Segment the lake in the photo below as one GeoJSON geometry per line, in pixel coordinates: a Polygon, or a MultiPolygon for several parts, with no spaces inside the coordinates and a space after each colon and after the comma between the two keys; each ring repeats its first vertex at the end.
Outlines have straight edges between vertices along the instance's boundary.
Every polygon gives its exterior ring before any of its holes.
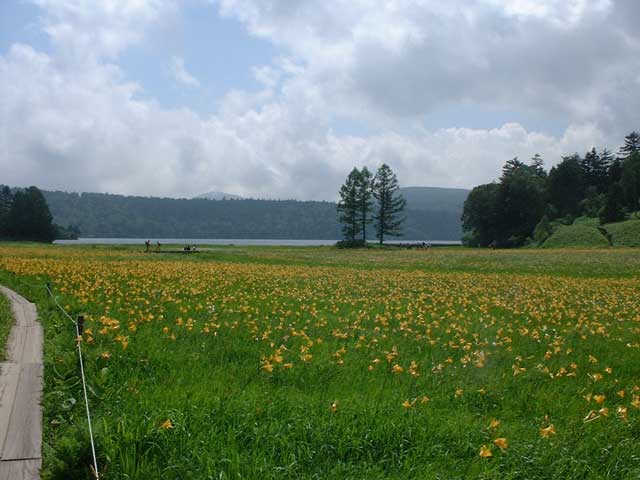
{"type": "MultiPolygon", "coordinates": [[[[209,239],[149,238],[154,246],[157,240],[162,244],[166,245],[170,244],[185,245],[226,245],[249,246],[330,246],[335,244],[338,240],[319,240],[307,239],[303,240],[295,239],[209,239]]],[[[67,245],[96,244],[113,245],[118,244],[143,245],[147,239],[139,238],[80,238],[77,240],[57,240],[53,242],[56,244],[67,245]]],[[[429,240],[391,240],[384,242],[389,244],[408,243],[419,243],[423,242],[435,245],[461,245],[460,241],[453,240],[449,241],[429,240]]]]}

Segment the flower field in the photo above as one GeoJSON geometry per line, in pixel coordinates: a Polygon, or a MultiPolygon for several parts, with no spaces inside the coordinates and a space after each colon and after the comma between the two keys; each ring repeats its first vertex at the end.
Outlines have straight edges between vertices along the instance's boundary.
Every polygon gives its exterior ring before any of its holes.
{"type": "Polygon", "coordinates": [[[71,315],[83,314],[87,320],[83,341],[100,466],[105,479],[312,478],[638,478],[640,474],[640,278],[636,275],[640,254],[630,250],[484,252],[454,249],[426,251],[342,251],[326,248],[219,248],[193,256],[145,255],[137,249],[11,246],[0,246],[0,280],[37,300],[45,330],[45,478],[86,478],[90,463],[72,330],[43,292],[43,282],[50,280],[57,299],[71,315]]]}

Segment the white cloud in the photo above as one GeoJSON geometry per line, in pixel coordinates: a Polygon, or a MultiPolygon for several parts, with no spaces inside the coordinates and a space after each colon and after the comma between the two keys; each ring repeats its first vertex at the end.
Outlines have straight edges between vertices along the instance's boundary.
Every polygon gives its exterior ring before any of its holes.
{"type": "Polygon", "coordinates": [[[189,73],[184,66],[184,62],[183,58],[177,56],[173,56],[171,60],[170,66],[170,70],[175,80],[180,83],[188,87],[200,87],[200,83],[199,80],[189,73]]]}
{"type": "MultiPolygon", "coordinates": [[[[640,98],[637,94],[640,41],[635,29],[638,10],[635,0],[602,1],[550,0],[546,2],[477,0],[376,2],[337,0],[302,2],[291,0],[220,0],[222,14],[240,19],[252,33],[275,43],[283,53],[270,65],[257,66],[252,73],[262,86],[258,92],[230,90],[216,115],[201,116],[188,109],[166,109],[159,100],[145,100],[143,87],[127,80],[126,72],[117,66],[119,54],[145,39],[145,33],[175,14],[176,3],[168,0],[128,1],[36,0],[44,9],[43,25],[55,46],[48,55],[18,43],[0,58],[0,143],[0,165],[5,183],[16,185],[36,184],[46,188],[178,196],[217,190],[249,196],[332,200],[351,166],[390,163],[403,185],[470,186],[496,178],[504,161],[517,155],[524,160],[539,152],[551,165],[563,155],[597,146],[616,147],[623,135],[636,126],[640,98]],[[488,128],[423,128],[422,120],[440,107],[460,104],[539,112],[566,120],[566,132],[558,136],[530,131],[519,123],[507,122],[488,128]],[[350,120],[369,133],[345,134],[337,125],[350,120]]],[[[189,87],[205,81],[189,75],[180,57],[172,58],[173,76],[189,87]]]]}

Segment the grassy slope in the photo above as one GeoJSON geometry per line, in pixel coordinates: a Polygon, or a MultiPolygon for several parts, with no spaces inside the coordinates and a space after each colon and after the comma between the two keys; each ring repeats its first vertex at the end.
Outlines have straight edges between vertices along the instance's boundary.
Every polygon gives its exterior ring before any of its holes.
{"type": "Polygon", "coordinates": [[[627,247],[640,247],[640,221],[635,219],[622,222],[608,224],[604,226],[607,231],[611,236],[612,242],[614,246],[627,247]]]}
{"type": "Polygon", "coordinates": [[[4,295],[0,294],[0,361],[5,360],[5,347],[8,336],[14,321],[9,301],[4,295]]]}
{"type": "Polygon", "coordinates": [[[592,226],[581,224],[573,225],[560,225],[557,229],[543,244],[543,248],[554,248],[575,247],[579,248],[590,247],[605,247],[609,246],[609,242],[598,229],[592,226]]]}
{"type": "Polygon", "coordinates": [[[626,404],[640,375],[638,350],[624,345],[638,340],[631,317],[637,309],[637,277],[640,255],[633,250],[545,251],[493,251],[446,249],[425,252],[397,250],[348,252],[325,248],[219,248],[195,256],[141,255],[139,249],[14,247],[1,250],[0,263],[21,274],[1,274],[2,280],[37,302],[45,328],[45,478],[87,478],[88,453],[72,334],[42,292],[43,272],[26,275],[40,260],[57,285],[61,301],[74,313],[88,313],[96,342],[86,350],[101,466],[108,466],[104,478],[533,478],[635,478],[640,472],[639,417],[629,406],[629,424],[616,419],[615,406],[626,404]],[[286,342],[295,368],[267,373],[259,370],[260,357],[273,351],[268,342],[254,339],[255,333],[236,328],[251,319],[271,328],[275,347],[286,342]],[[324,344],[314,346],[314,361],[305,367],[297,359],[298,338],[287,327],[305,328],[306,320],[329,322],[327,327],[307,325],[311,338],[325,337],[324,344]],[[379,356],[368,341],[375,338],[387,352],[397,344],[404,375],[387,373],[386,359],[374,374],[366,370],[372,356],[379,356]],[[120,332],[131,338],[125,351],[109,336],[97,335],[101,315],[120,319],[120,332]],[[590,392],[606,394],[609,417],[585,424],[581,420],[596,405],[581,398],[590,392]],[[409,319],[409,328],[424,335],[425,328],[416,324],[419,309],[423,308],[438,343],[414,342],[400,323],[409,319]],[[497,435],[509,439],[509,449],[489,459],[478,458],[479,445],[490,444],[497,435]],[[557,371],[576,361],[579,377],[551,379],[535,367],[541,363],[557,371]],[[461,367],[463,355],[481,350],[490,354],[485,368],[461,367]],[[203,335],[197,330],[212,316],[204,306],[215,303],[219,334],[203,335]],[[538,431],[549,414],[559,433],[550,439],[541,438],[538,431]],[[126,325],[143,311],[154,312],[156,321],[139,323],[134,333],[126,325]],[[404,410],[400,402],[428,394],[431,402],[404,410]],[[421,376],[413,379],[405,371],[412,357],[421,363],[421,376]],[[470,350],[449,347],[448,339],[475,339],[470,350]],[[431,374],[431,365],[445,362],[448,356],[455,361],[439,375],[431,374]],[[586,373],[602,372],[608,366],[615,372],[594,383],[586,373]],[[192,332],[176,322],[193,317],[199,326],[192,332]],[[165,323],[178,337],[172,342],[159,330],[165,323]],[[496,432],[486,427],[493,416],[503,421],[496,432]],[[331,330],[351,332],[355,335],[343,340],[332,335],[331,330]],[[345,346],[343,367],[331,355],[345,346]],[[512,375],[513,364],[528,368],[523,374],[512,375]],[[556,345],[561,350],[548,361],[543,358],[556,345]],[[174,428],[165,430],[158,425],[171,418],[174,428]],[[628,389],[624,403],[615,394],[621,389],[628,389]],[[386,339],[373,333],[375,325],[388,335],[386,339]],[[328,409],[333,400],[339,401],[335,414],[328,409]],[[578,311],[582,327],[573,327],[578,311]],[[360,311],[368,312],[358,328],[360,311]],[[157,324],[161,310],[166,320],[157,324]]]}

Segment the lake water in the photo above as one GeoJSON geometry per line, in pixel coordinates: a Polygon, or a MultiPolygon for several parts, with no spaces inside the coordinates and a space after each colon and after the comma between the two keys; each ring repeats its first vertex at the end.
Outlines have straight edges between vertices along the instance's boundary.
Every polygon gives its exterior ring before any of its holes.
{"type": "MultiPolygon", "coordinates": [[[[149,238],[154,246],[157,240],[164,245],[172,244],[176,245],[226,245],[249,246],[327,246],[334,245],[337,240],[305,240],[283,239],[209,239],[149,238]]],[[[57,240],[53,243],[64,245],[88,245],[92,244],[101,245],[127,244],[132,245],[138,244],[143,246],[146,239],[136,238],[80,238],[77,240],[57,240]]],[[[408,243],[418,243],[423,242],[435,245],[461,245],[461,241],[405,240],[392,240],[384,242],[389,244],[408,243]]]]}

